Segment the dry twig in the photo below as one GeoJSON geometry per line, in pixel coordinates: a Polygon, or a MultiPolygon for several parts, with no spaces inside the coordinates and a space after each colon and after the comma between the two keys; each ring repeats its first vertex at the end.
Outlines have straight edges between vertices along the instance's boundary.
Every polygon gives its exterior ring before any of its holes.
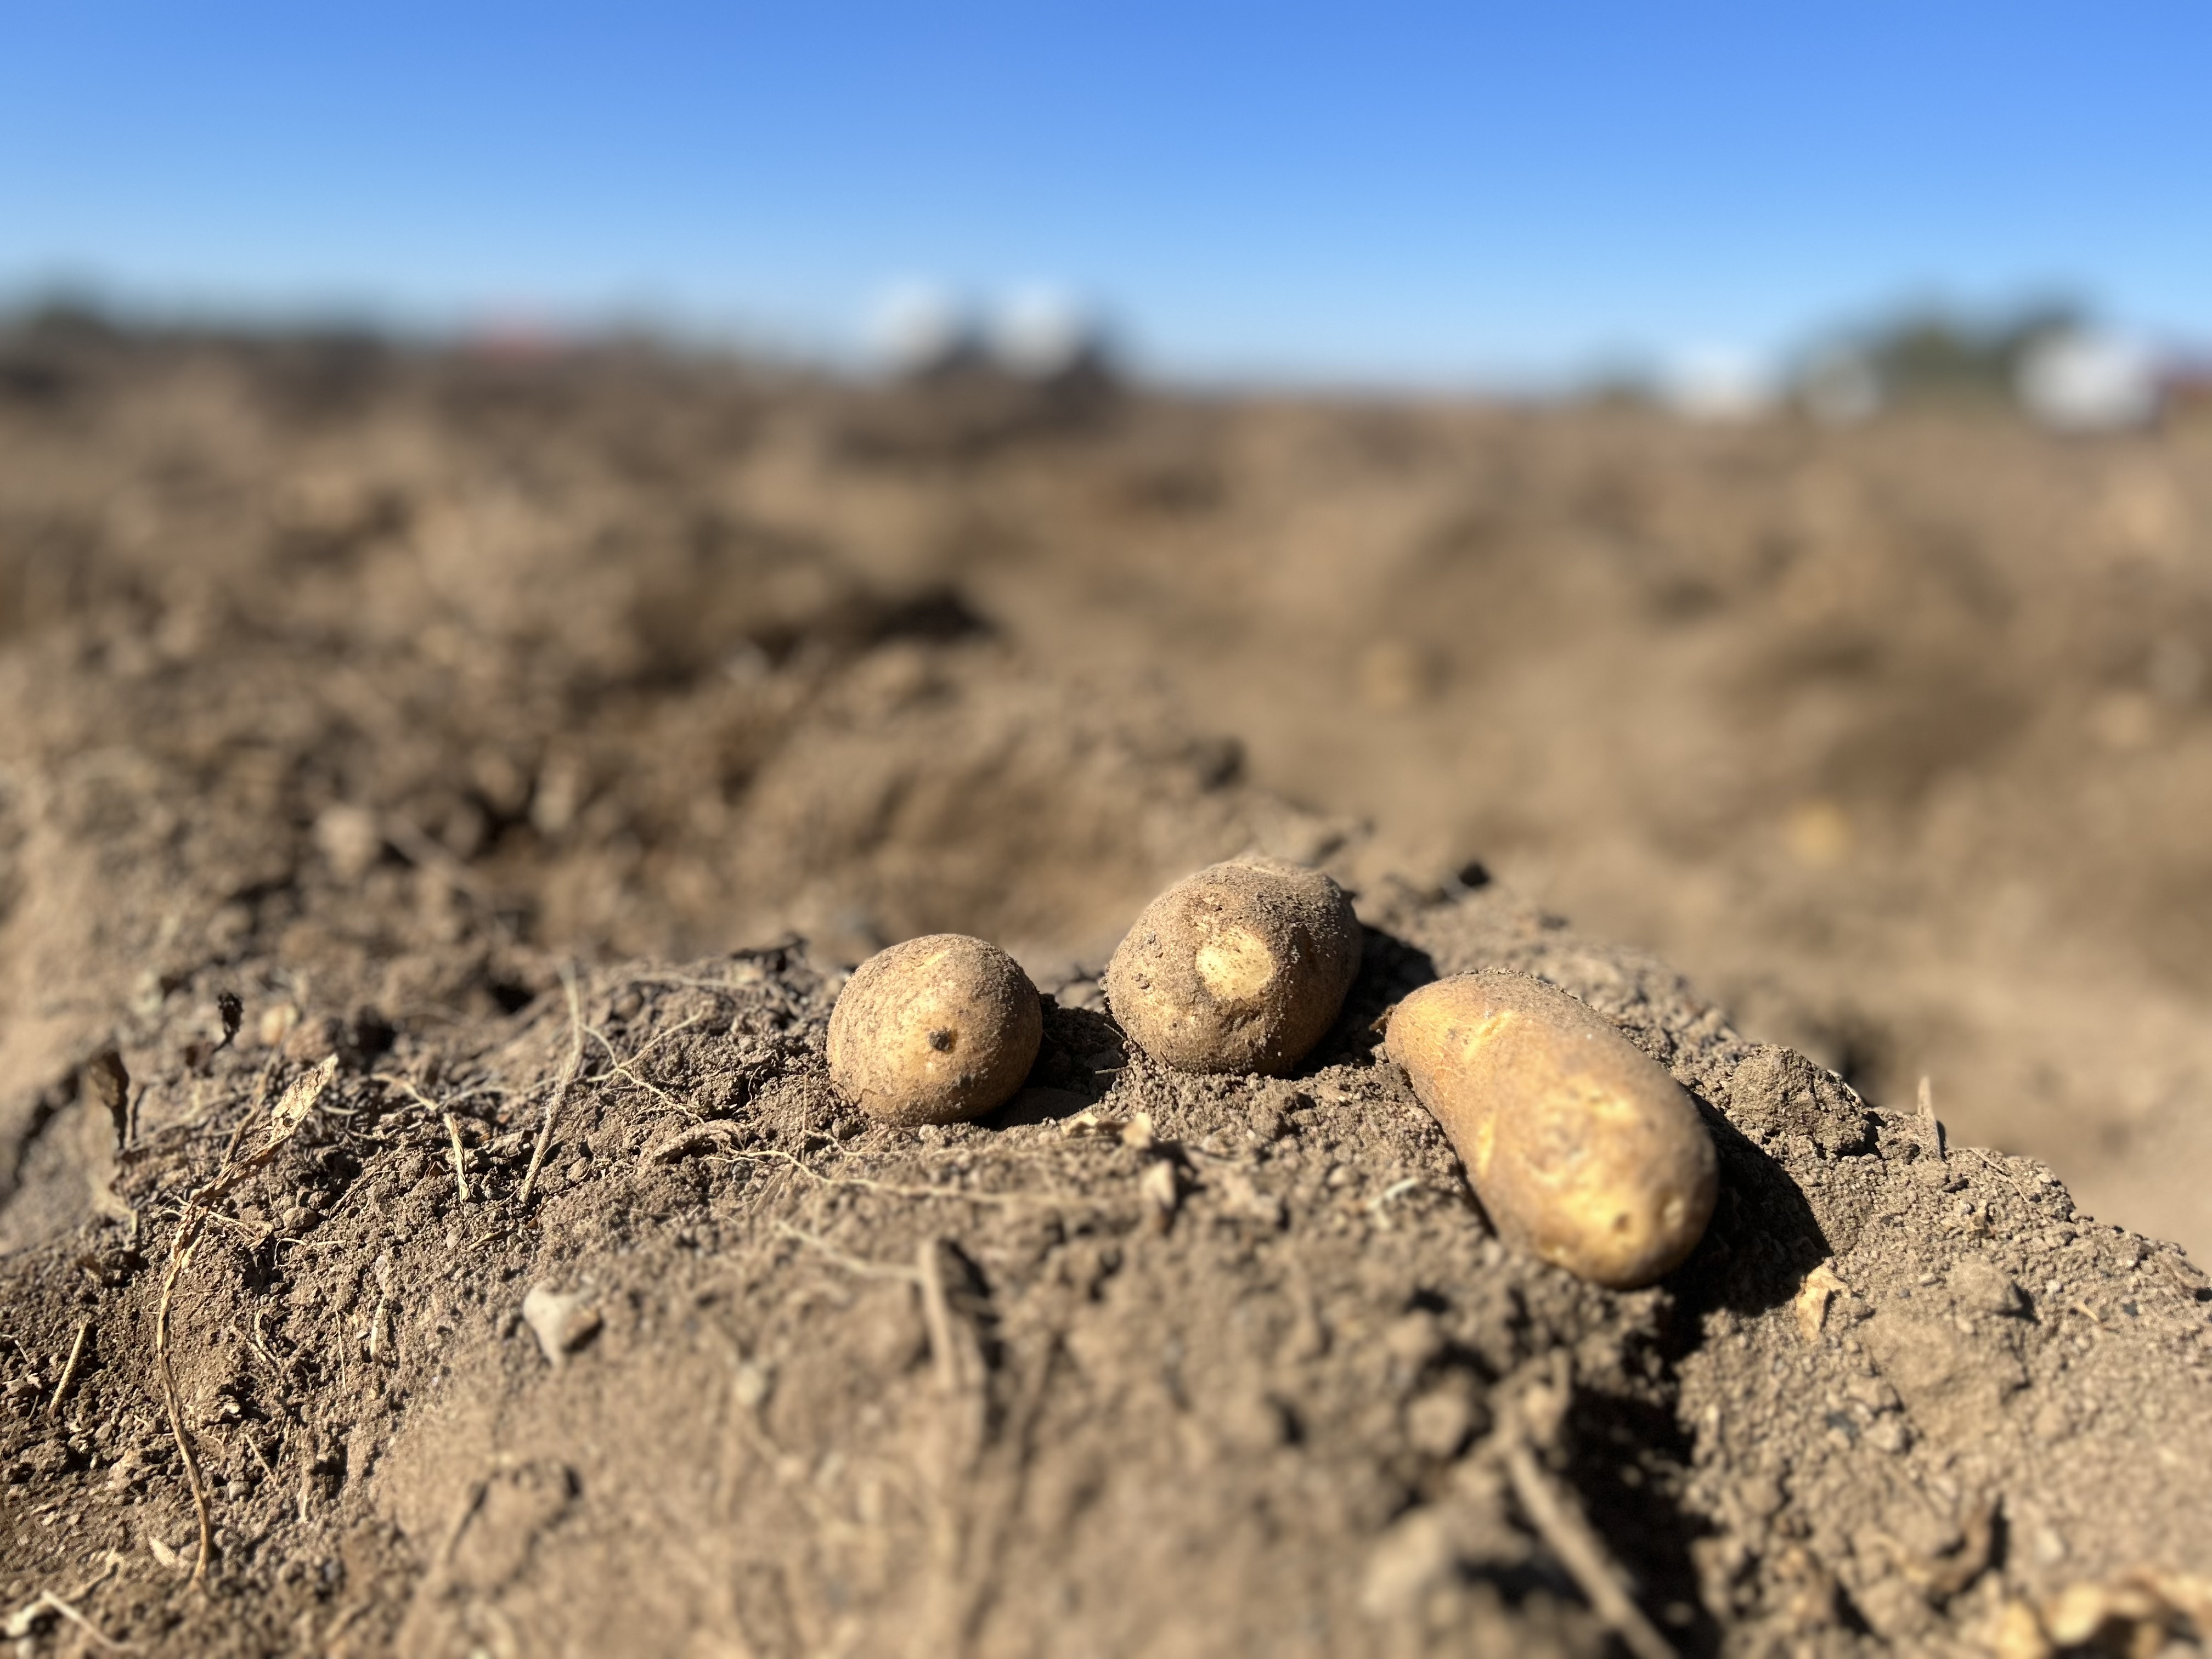
{"type": "Polygon", "coordinates": [[[1918,1117],[1926,1143],[1940,1158],[1946,1152],[1944,1127],[1937,1117],[1934,1100],[1931,1078],[1924,1074],[1919,1079],[1917,1092],[1918,1117]]]}
{"type": "Polygon", "coordinates": [[[1591,1606],[1637,1659],[1676,1659],[1674,1649],[1638,1607],[1605,1546],[1570,1493],[1562,1491],[1537,1460],[1534,1445],[1544,1437],[1531,1419],[1557,1418],[1566,1404],[1563,1381],[1523,1390],[1514,1398],[1498,1432],[1504,1468],[1522,1509],[1549,1548],[1572,1577],[1591,1606]]]}
{"type": "MultiPolygon", "coordinates": [[[[179,1449],[196,1512],[199,1544],[191,1582],[202,1582],[213,1547],[211,1510],[206,1486],[185,1422],[171,1359],[171,1315],[176,1286],[216,1205],[240,1177],[264,1167],[303,1124],[336,1073],[337,1056],[331,1055],[313,1071],[294,1080],[270,1115],[269,1139],[258,1149],[240,1160],[236,1154],[246,1122],[243,1120],[214,1179],[198,1194],[174,1235],[156,1313],[154,1353],[173,1438],[179,1449]]],[[[257,1102],[264,1090],[257,1085],[257,1102]]]]}
{"type": "Polygon", "coordinates": [[[1631,1599],[1600,1540],[1569,1500],[1559,1492],[1538,1463],[1526,1440],[1516,1434],[1505,1448],[1505,1467],[1520,1504],[1553,1552],[1569,1571],[1600,1616],[1638,1659],[1675,1659],[1674,1650],[1631,1599]]]}
{"type": "Polygon", "coordinates": [[[81,1322],[67,1360],[46,1408],[46,1415],[50,1419],[58,1416],[64,1401],[76,1376],[84,1352],[93,1321],[88,1318],[81,1322]]]}
{"type": "Polygon", "coordinates": [[[823,1238],[787,1222],[777,1223],[777,1232],[807,1245],[847,1271],[860,1277],[888,1279],[909,1283],[920,1283],[920,1276],[915,1267],[873,1261],[849,1255],[823,1238]]]}
{"type": "Polygon", "coordinates": [[[626,1061],[619,1056],[610,1040],[595,1027],[585,1027],[586,1034],[606,1050],[611,1063],[607,1075],[619,1078],[653,1095],[671,1109],[683,1113],[689,1109],[664,1090],[644,1078],[634,1068],[664,1040],[703,1023],[706,1017],[700,1014],[657,1033],[626,1061]]]}
{"type": "Polygon", "coordinates": [[[928,1186],[908,1186],[877,1181],[867,1177],[824,1175],[790,1152],[770,1149],[734,1151],[726,1155],[733,1161],[774,1162],[787,1164],[823,1187],[858,1188],[894,1197],[948,1200],[981,1205],[1059,1204],[1066,1200],[1051,1195],[1024,1193],[988,1193],[928,1186]]]}
{"type": "Polygon", "coordinates": [[[460,1205],[465,1206],[470,1200],[466,1174],[466,1156],[457,1121],[450,1110],[441,1113],[450,1138],[452,1162],[460,1205]]]}
{"type": "Polygon", "coordinates": [[[37,1615],[49,1610],[72,1622],[83,1631],[98,1646],[115,1651],[132,1651],[132,1645],[108,1637],[68,1601],[51,1591],[43,1591],[28,1604],[0,1626],[0,1633],[16,1639],[29,1638],[37,1615]]]}
{"type": "Polygon", "coordinates": [[[580,1068],[583,1051],[584,1030],[574,966],[564,965],[561,972],[570,1012],[572,1036],[571,1051],[548,1103],[527,1171],[516,1199],[519,1204],[527,1206],[552,1137],[560,1111],[580,1068]]]}
{"type": "Polygon", "coordinates": [[[2033,1221],[2038,1214],[2029,1194],[2011,1173],[1979,1147],[1972,1148],[1978,1158],[2011,1186],[2022,1202],[2027,1218],[2033,1221]]]}
{"type": "Polygon", "coordinates": [[[914,1275],[921,1290],[927,1330],[940,1389],[949,1397],[958,1397],[976,1385],[979,1365],[971,1340],[962,1340],[964,1333],[956,1333],[954,1317],[943,1275],[946,1242],[934,1236],[926,1236],[918,1247],[914,1275]]]}

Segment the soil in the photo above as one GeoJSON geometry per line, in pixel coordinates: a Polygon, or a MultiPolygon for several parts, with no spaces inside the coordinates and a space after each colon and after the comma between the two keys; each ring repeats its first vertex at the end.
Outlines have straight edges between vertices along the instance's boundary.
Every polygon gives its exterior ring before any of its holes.
{"type": "Polygon", "coordinates": [[[2167,468],[2193,435],[2050,455],[1995,426],[1845,434],[1684,429],[1638,416],[1179,404],[985,380],[876,392],[609,349],[547,359],[415,354],[353,342],[134,337],[48,326],[0,353],[0,1607],[25,1652],[407,1653],[2043,1653],[2075,1638],[2156,1648],[2212,1636],[2212,1288],[2178,1248],[2093,1220],[2027,1154],[2063,1114],[1989,1104],[2033,1067],[2060,1103],[2188,1078],[2194,945],[2174,896],[2200,855],[2161,816],[2204,770],[2183,763],[2206,740],[2180,657],[2160,657],[2124,739],[2084,750],[2034,674],[2134,627],[2186,629],[2197,567],[2131,553],[2091,614],[2059,550],[2032,532],[2068,469],[2167,468]],[[1723,1153],[1722,1205],[1698,1253],[1662,1287],[1620,1294],[1501,1246],[1373,1023],[1404,992],[1441,973],[1507,965],[1559,985],[1617,1023],[1698,1100],[1723,1153]],[[1169,879],[1248,848],[1329,867],[1358,896],[1365,961],[1344,1018],[1294,1076],[1204,1079],[1162,1073],[1120,1039],[1097,976],[1122,927],[1169,879]],[[976,931],[1013,948],[1046,993],[1044,1047],[1028,1088],[977,1125],[872,1125],[837,1100],[822,1057],[829,1007],[849,964],[926,932],[976,931]],[[1848,994],[1878,1042],[1800,1053],[1753,1040],[1658,959],[1565,926],[1545,905],[1573,884],[1771,963],[1747,1005],[1779,1034],[1848,994]],[[1724,508],[1836,486],[1881,525],[2002,475],[2027,498],[1975,510],[2018,515],[2003,582],[1941,525],[1850,570],[1724,508]],[[2002,1057],[1984,1120],[2016,1127],[1992,1152],[1955,1141],[1892,1075],[1933,1032],[2002,1057]],[[1961,940],[1948,927],[2070,829],[2093,872],[2130,846],[2147,870],[1961,940]],[[1739,879],[1656,892],[1657,873],[1710,866],[1746,801],[1797,801],[1739,879]],[[1684,515],[1635,565],[1561,526],[1684,515]],[[1667,558],[1736,572],[1716,599],[1653,598],[1667,558]],[[1972,725],[1909,786],[1912,710],[1972,725]],[[2021,812],[2039,767],[2119,792],[2021,812]],[[1426,540],[1440,501],[1499,503],[1449,546],[1426,540]],[[1428,565],[1362,562],[1382,518],[1428,565]],[[1961,614],[2004,645],[1954,660],[1961,614]]]}

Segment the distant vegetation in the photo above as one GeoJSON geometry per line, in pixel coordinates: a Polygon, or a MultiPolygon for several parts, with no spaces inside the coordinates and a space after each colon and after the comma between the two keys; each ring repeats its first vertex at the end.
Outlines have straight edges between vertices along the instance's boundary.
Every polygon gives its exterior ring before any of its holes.
{"type": "Polygon", "coordinates": [[[1853,361],[1872,377],[1883,403],[1980,402],[2013,404],[2022,365],[2039,345],[2087,328],[2089,321],[2080,307],[2057,301],[2026,307],[2012,313],[1976,319],[1936,308],[1912,309],[1852,332],[1809,357],[1802,378],[1813,384],[1840,362],[1853,361]]]}

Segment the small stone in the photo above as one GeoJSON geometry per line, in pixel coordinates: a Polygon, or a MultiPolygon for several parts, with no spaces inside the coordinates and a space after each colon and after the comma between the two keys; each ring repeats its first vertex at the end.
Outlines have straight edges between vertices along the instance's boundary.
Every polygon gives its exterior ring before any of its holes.
{"type": "Polygon", "coordinates": [[[1867,1443],[1876,1450],[1890,1455],[1900,1454],[1908,1449],[1911,1443],[1910,1431],[1897,1416],[1885,1415],[1877,1419],[1867,1431],[1864,1437],[1867,1443]]]}
{"type": "Polygon", "coordinates": [[[1392,1323],[1384,1332],[1383,1343],[1390,1355],[1409,1369],[1417,1371],[1443,1353],[1447,1341],[1436,1315],[1425,1309],[1413,1310],[1392,1323]]]}
{"type": "Polygon", "coordinates": [[[545,1357],[556,1369],[564,1364],[567,1355],[590,1340],[601,1328],[601,1317],[582,1292],[562,1292],[548,1281],[541,1281],[532,1287],[522,1302],[522,1317],[536,1336],[545,1357]]]}
{"type": "Polygon", "coordinates": [[[1746,1512],[1759,1521],[1769,1520],[1782,1509],[1784,1500],[1784,1494],[1779,1483],[1769,1475],[1755,1475],[1745,1481],[1739,1489],[1739,1497],[1746,1512]]]}
{"type": "Polygon", "coordinates": [[[774,1375],[771,1369],[755,1361],[748,1360],[738,1365],[732,1385],[733,1396],[739,1406],[748,1411],[757,1411],[765,1402],[773,1389],[774,1375]]]}
{"type": "Polygon", "coordinates": [[[1475,1426],[1475,1407],[1463,1389],[1443,1387],[1425,1394],[1412,1401],[1406,1411],[1406,1425],[1408,1440],[1418,1452],[1437,1458],[1449,1458],[1458,1452],[1475,1426]]]}
{"type": "Polygon", "coordinates": [[[1803,1281],[1794,1299],[1794,1311],[1802,1338],[1808,1343],[1818,1344],[1826,1321],[1830,1303],[1838,1294],[1848,1293],[1849,1286],[1826,1263],[1814,1267],[1803,1281]]]}
{"type": "Polygon", "coordinates": [[[335,877],[343,883],[351,884],[359,880],[380,859],[384,840],[374,814],[362,807],[340,805],[325,809],[318,817],[313,827],[313,838],[335,877]]]}
{"type": "Polygon", "coordinates": [[[1181,1188],[1176,1165],[1164,1158],[1148,1164],[1139,1179],[1139,1194],[1152,1210],[1154,1228],[1164,1232],[1170,1224],[1180,1203],[1181,1188]]]}
{"type": "Polygon", "coordinates": [[[1977,1315],[2003,1316],[2018,1313],[2021,1300],[2018,1285],[2000,1267],[1983,1256],[1967,1256],[1954,1263],[1947,1277],[1948,1285],[1963,1310],[1977,1315]]]}
{"type": "Polygon", "coordinates": [[[256,1024],[256,1035],[261,1048],[273,1048],[282,1046],[301,1018],[300,1010],[289,1002],[274,1004],[263,1011],[256,1024]]]}

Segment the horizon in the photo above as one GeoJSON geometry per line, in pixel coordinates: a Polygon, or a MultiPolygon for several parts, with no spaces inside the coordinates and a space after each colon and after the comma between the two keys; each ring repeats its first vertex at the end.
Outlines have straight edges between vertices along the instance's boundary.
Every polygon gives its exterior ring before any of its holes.
{"type": "Polygon", "coordinates": [[[2194,94],[2212,45],[2212,15],[2145,5],[2084,19],[2047,8],[1862,9],[1847,19],[1786,17],[1714,4],[1656,16],[1613,5],[1511,18],[1442,10],[1137,7],[1109,23],[975,4],[921,17],[863,4],[788,13],[404,6],[339,20],[235,3],[178,18],[138,4],[21,19],[0,76],[0,295],[76,291],[125,314],[267,324],[343,322],[445,337],[501,325],[571,335],[623,329],[852,366],[902,290],[975,315],[1043,295],[1101,320],[1142,374],[1161,380],[1528,389],[1721,360],[1768,364],[1853,325],[1921,310],[1981,319],[2061,298],[2144,338],[2186,348],[2212,338],[2212,227],[2184,210],[2212,149],[2212,106],[2194,94]]]}

